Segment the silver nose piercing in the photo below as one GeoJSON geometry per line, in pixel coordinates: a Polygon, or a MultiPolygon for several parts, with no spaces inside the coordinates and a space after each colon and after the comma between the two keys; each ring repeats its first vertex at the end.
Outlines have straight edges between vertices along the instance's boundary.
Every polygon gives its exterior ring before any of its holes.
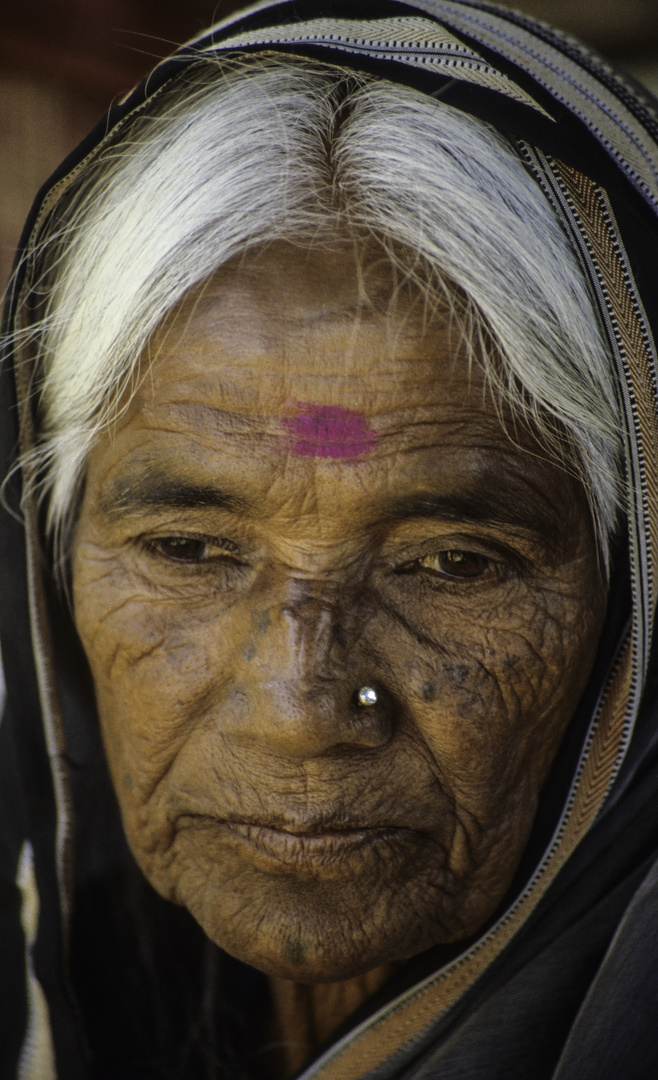
{"type": "Polygon", "coordinates": [[[367,686],[362,686],[358,692],[357,697],[358,704],[361,706],[372,706],[378,703],[378,695],[374,688],[367,686]]]}

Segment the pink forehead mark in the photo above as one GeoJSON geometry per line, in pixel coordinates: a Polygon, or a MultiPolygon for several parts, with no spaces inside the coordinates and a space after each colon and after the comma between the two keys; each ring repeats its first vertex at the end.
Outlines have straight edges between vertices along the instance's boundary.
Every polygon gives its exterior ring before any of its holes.
{"type": "Polygon", "coordinates": [[[370,428],[364,414],[340,406],[326,406],[303,402],[294,402],[298,415],[282,418],[282,425],[293,438],[290,447],[292,453],[302,456],[336,459],[352,459],[366,455],[376,444],[377,439],[376,432],[370,428]]]}

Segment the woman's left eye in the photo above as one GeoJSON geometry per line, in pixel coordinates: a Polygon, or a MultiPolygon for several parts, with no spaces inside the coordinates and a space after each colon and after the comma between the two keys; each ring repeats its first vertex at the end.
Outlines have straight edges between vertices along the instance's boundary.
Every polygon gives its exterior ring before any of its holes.
{"type": "Polygon", "coordinates": [[[495,562],[480,553],[464,550],[454,549],[446,550],[424,556],[417,561],[417,566],[434,572],[442,576],[457,579],[476,579],[491,574],[495,568],[495,562]]]}
{"type": "Polygon", "coordinates": [[[203,563],[218,559],[233,559],[237,556],[231,545],[200,537],[171,536],[169,537],[160,537],[149,541],[148,547],[156,553],[172,561],[184,563],[203,563]]]}

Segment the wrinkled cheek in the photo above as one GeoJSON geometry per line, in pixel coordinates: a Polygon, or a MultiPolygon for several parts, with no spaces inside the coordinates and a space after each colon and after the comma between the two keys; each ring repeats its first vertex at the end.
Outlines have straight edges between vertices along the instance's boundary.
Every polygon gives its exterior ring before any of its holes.
{"type": "Polygon", "coordinates": [[[108,701],[114,701],[130,732],[141,732],[155,738],[181,715],[196,714],[199,702],[209,693],[209,684],[216,679],[219,657],[225,662],[230,652],[226,646],[231,634],[222,633],[222,627],[210,622],[198,625],[193,619],[180,617],[174,606],[150,602],[124,603],[118,612],[110,611],[86,634],[84,622],[80,630],[98,693],[108,701]]]}
{"type": "Polygon", "coordinates": [[[503,730],[509,717],[509,685],[504,693],[495,673],[472,655],[448,655],[416,658],[407,665],[405,684],[405,704],[412,721],[420,729],[441,774],[454,792],[466,782],[469,789],[477,789],[487,785],[489,775],[497,777],[499,767],[497,760],[506,750],[503,730]]]}
{"type": "Polygon", "coordinates": [[[483,802],[495,797],[495,793],[530,758],[530,771],[540,776],[547,747],[552,751],[562,729],[562,717],[558,736],[553,730],[554,715],[559,709],[561,694],[569,680],[562,656],[543,644],[517,634],[499,632],[491,635],[492,643],[463,643],[445,636],[439,649],[425,647],[403,658],[402,649],[398,654],[402,662],[398,679],[406,712],[422,733],[442,773],[449,775],[454,790],[477,791],[483,802]],[[544,650],[551,654],[552,663],[547,663],[544,650]]]}
{"type": "Polygon", "coordinates": [[[155,605],[146,612],[136,605],[123,609],[122,618],[112,614],[95,625],[94,633],[85,640],[83,623],[80,630],[92,670],[103,737],[112,778],[131,846],[137,845],[147,851],[164,850],[171,842],[171,826],[167,802],[168,780],[182,748],[198,724],[202,723],[230,679],[230,658],[216,627],[205,633],[185,631],[155,605]]]}

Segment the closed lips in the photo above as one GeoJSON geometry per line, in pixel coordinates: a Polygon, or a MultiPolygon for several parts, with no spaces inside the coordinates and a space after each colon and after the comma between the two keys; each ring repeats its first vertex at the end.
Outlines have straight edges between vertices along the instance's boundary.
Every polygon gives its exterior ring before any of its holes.
{"type": "Polygon", "coordinates": [[[413,830],[387,826],[345,828],[333,829],[316,825],[280,828],[261,823],[204,819],[204,823],[217,828],[266,856],[290,864],[325,863],[355,854],[363,849],[409,837],[413,830]]]}

